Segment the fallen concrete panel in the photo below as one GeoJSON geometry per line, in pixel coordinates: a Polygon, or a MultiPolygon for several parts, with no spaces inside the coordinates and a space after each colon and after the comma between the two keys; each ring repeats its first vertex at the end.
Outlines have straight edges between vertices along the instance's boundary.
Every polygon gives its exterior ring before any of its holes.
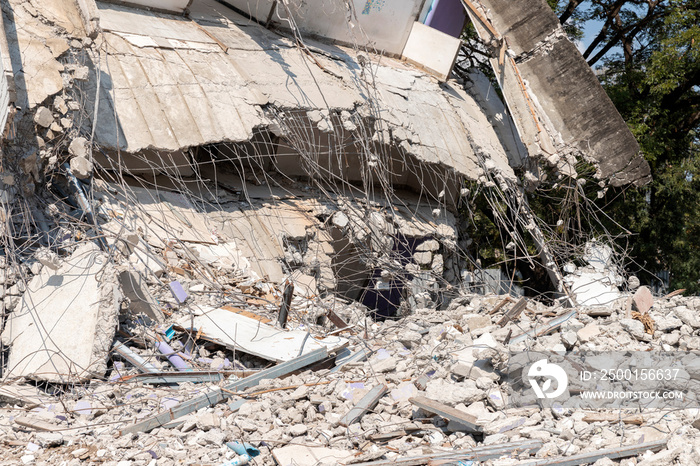
{"type": "Polygon", "coordinates": [[[20,405],[34,405],[39,406],[43,405],[47,406],[51,403],[55,401],[54,399],[34,386],[26,384],[4,384],[0,386],[0,402],[5,402],[20,405]]]}
{"type": "Polygon", "coordinates": [[[17,104],[23,108],[32,108],[41,103],[48,97],[57,93],[63,89],[63,80],[61,74],[65,67],[55,58],[68,49],[68,44],[66,40],[57,36],[56,32],[52,28],[33,18],[32,11],[33,7],[26,3],[14,5],[10,8],[3,10],[4,31],[6,35],[14,81],[17,92],[17,104]]]}
{"type": "Polygon", "coordinates": [[[414,22],[412,29],[401,56],[408,61],[425,70],[432,73],[442,81],[447,80],[450,74],[461,45],[461,40],[418,22],[414,22]]]}
{"type": "Polygon", "coordinates": [[[94,243],[87,242],[80,245],[62,267],[55,271],[46,267],[30,282],[18,308],[9,316],[2,338],[3,344],[11,346],[6,377],[26,377],[31,379],[62,383],[81,382],[104,374],[117,323],[117,280],[113,265],[94,243]]]}
{"type": "Polygon", "coordinates": [[[128,0],[126,1],[120,1],[114,3],[121,3],[163,11],[169,11],[180,14],[184,14],[193,0],[128,0]]]}
{"type": "Polygon", "coordinates": [[[299,356],[307,354],[324,347],[330,352],[336,351],[347,345],[348,340],[342,337],[334,336],[323,339],[316,339],[304,330],[283,330],[264,323],[258,320],[224,309],[211,309],[199,308],[194,311],[196,315],[192,318],[188,317],[182,319],[179,324],[186,328],[192,327],[198,331],[202,331],[202,336],[225,346],[269,360],[279,362],[289,361],[299,356]]]}

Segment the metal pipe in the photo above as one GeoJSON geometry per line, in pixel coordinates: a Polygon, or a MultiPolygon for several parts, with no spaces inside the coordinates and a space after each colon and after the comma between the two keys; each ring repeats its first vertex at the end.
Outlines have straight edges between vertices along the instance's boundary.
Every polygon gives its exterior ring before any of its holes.
{"type": "Polygon", "coordinates": [[[186,371],[190,370],[190,367],[180,355],[169,345],[163,341],[156,341],[156,349],[165,356],[174,367],[180,371],[186,371]]]}
{"type": "Polygon", "coordinates": [[[114,351],[140,371],[144,373],[158,373],[159,371],[156,367],[149,363],[125,345],[118,341],[115,341],[112,347],[114,351]]]}

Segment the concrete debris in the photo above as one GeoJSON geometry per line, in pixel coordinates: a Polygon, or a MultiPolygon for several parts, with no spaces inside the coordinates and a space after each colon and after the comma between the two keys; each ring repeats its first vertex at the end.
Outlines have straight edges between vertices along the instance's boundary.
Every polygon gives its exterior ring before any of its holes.
{"type": "Polygon", "coordinates": [[[49,128],[54,121],[53,116],[51,112],[48,108],[42,106],[36,109],[34,118],[34,122],[38,125],[45,128],[49,128]]]}
{"type": "Polygon", "coordinates": [[[93,163],[85,157],[75,157],[70,160],[70,167],[73,173],[78,178],[82,180],[88,179],[92,176],[93,168],[93,163]]]}
{"type": "MultiPolygon", "coordinates": [[[[359,19],[341,9],[305,10],[317,3],[256,2],[202,0],[103,2],[6,0],[0,30],[0,121],[3,125],[2,242],[0,249],[0,436],[4,443],[0,464],[76,464],[93,461],[110,466],[173,464],[519,464],[638,456],[639,462],[691,462],[700,450],[697,409],[645,412],[623,418],[618,412],[584,413],[557,405],[513,407],[503,374],[510,357],[527,349],[558,352],[600,348],[645,352],[700,350],[700,299],[677,295],[659,298],[617,269],[614,251],[599,240],[585,247],[584,268],[568,264],[562,279],[557,258],[528,206],[523,187],[535,187],[551,164],[563,175],[581,158],[597,161],[600,176],[642,183],[646,168],[626,149],[607,163],[596,158],[603,140],[618,148],[630,142],[607,107],[604,120],[615,123],[608,132],[566,109],[538,79],[535,64],[564,55],[559,34],[527,45],[516,28],[509,46],[519,50],[518,60],[541,118],[558,114],[593,129],[593,154],[564,151],[580,145],[578,133],[543,122],[544,131],[527,130],[510,74],[503,90],[516,103],[511,116],[486,77],[475,71],[466,84],[448,78],[460,40],[417,22],[423,1],[368,2],[359,19]],[[523,234],[531,235],[558,295],[536,299],[500,268],[485,268],[467,252],[473,245],[465,209],[480,192],[501,194],[520,214],[505,253],[519,252],[523,234]],[[357,20],[371,36],[372,49],[386,49],[404,60],[362,51],[344,31],[357,20]],[[547,160],[527,156],[531,149],[552,150],[547,160]],[[551,58],[541,53],[551,41],[551,58]]],[[[485,1],[500,6],[488,11],[499,31],[507,22],[499,0],[485,1]]]]}
{"type": "Polygon", "coordinates": [[[155,321],[160,322],[164,320],[164,315],[155,299],[151,294],[146,283],[145,276],[138,272],[124,271],[119,273],[119,281],[123,294],[129,301],[129,305],[128,312],[135,314],[143,314],[155,321]]]}
{"type": "Polygon", "coordinates": [[[114,336],[118,311],[117,280],[113,264],[95,243],[87,242],[80,245],[58,270],[46,267],[29,282],[16,309],[9,317],[2,334],[2,344],[11,347],[6,374],[10,377],[26,377],[31,379],[63,383],[77,382],[104,375],[107,369],[107,360],[114,336]]]}
{"type": "MultiPolygon", "coordinates": [[[[95,437],[89,428],[57,432],[73,418],[90,411],[93,420],[127,432],[148,431],[166,421],[150,421],[135,431],[129,427],[137,412],[152,417],[165,410],[181,413],[175,426],[138,434],[138,442],[153,439],[152,452],[177,463],[185,455],[193,461],[221,463],[232,457],[220,448],[228,440],[246,441],[255,446],[261,435],[272,449],[260,451],[259,464],[325,464],[349,464],[350,458],[362,458],[365,464],[402,463],[424,455],[459,455],[461,449],[493,449],[495,457],[509,454],[506,445],[514,448],[524,439],[543,442],[550,447],[529,450],[547,464],[559,464],[556,457],[569,450],[582,459],[643,455],[646,450],[635,449],[636,444],[620,439],[641,439],[669,457],[689,458],[700,438],[696,430],[678,429],[681,425],[690,426],[698,417],[695,409],[653,412],[624,420],[624,431],[619,429],[617,412],[586,413],[584,418],[571,409],[567,414],[539,408],[510,408],[497,374],[486,366],[501,367],[502,342],[511,329],[539,325],[527,311],[500,326],[460,325],[463,320],[485,315],[504,299],[500,296],[463,295],[444,310],[422,309],[404,318],[397,327],[393,321],[369,320],[367,329],[349,333],[351,353],[367,346],[377,351],[370,360],[353,359],[336,372],[318,368],[293,375],[256,377],[259,385],[234,385],[221,394],[243,401],[234,410],[213,395],[201,396],[202,382],[173,384],[166,390],[145,381],[141,384],[105,386],[100,382],[81,392],[82,400],[69,412],[64,412],[49,394],[38,402],[46,427],[37,420],[22,421],[25,429],[14,434],[25,448],[11,447],[7,457],[20,461],[31,441],[40,447],[32,453],[38,458],[73,458],[75,448],[62,453],[57,449],[76,435],[89,437],[107,461],[133,461],[142,451],[130,435],[116,439],[95,437]],[[94,410],[109,397],[133,401],[117,409],[94,410]],[[463,355],[455,368],[446,370],[467,342],[475,348],[472,356],[463,355]],[[673,433],[656,437],[642,429],[651,424],[673,433]],[[664,444],[682,438],[687,447],[664,449],[664,444]],[[430,374],[423,389],[412,384],[424,374],[430,374]],[[172,448],[177,437],[183,448],[172,448]],[[470,373],[468,359],[478,375],[470,373]],[[408,424],[423,421],[410,430],[408,424]],[[403,425],[401,433],[390,432],[403,425]]],[[[531,338],[508,348],[517,352],[527,344],[543,350],[562,340],[572,349],[590,346],[642,351],[667,345],[662,337],[680,333],[681,320],[657,326],[654,335],[647,334],[641,321],[624,318],[624,300],[618,300],[610,315],[594,318],[582,313],[566,321],[554,335],[531,338]]],[[[212,341],[209,329],[190,328],[185,315],[169,346],[196,367],[218,357],[231,363],[221,369],[236,383],[234,374],[255,373],[255,363],[241,346],[231,348],[212,341]],[[206,345],[187,343],[192,337],[206,345]]],[[[697,299],[679,297],[658,300],[649,314],[663,324],[662,314],[699,312],[697,299]]],[[[271,341],[262,330],[276,316],[273,307],[257,316],[235,309],[220,311],[255,321],[260,341],[271,341]]],[[[115,362],[111,370],[123,377],[138,370],[115,362]]],[[[146,351],[131,343],[131,351],[162,365],[146,351]]],[[[503,305],[492,318],[498,320],[510,310],[503,305]]],[[[217,317],[218,324],[237,331],[217,317]]],[[[336,358],[337,364],[353,358],[336,358]]],[[[237,332],[247,333],[239,324],[237,332]]],[[[11,416],[12,409],[0,416],[11,416]]]]}
{"type": "Polygon", "coordinates": [[[633,300],[634,308],[641,313],[646,313],[652,308],[653,304],[653,297],[648,287],[643,286],[638,288],[635,292],[633,296],[633,300]]]}
{"type": "Polygon", "coordinates": [[[87,139],[82,137],[79,137],[72,140],[68,147],[68,151],[72,156],[82,158],[88,158],[90,154],[89,153],[89,143],[87,139]]]}

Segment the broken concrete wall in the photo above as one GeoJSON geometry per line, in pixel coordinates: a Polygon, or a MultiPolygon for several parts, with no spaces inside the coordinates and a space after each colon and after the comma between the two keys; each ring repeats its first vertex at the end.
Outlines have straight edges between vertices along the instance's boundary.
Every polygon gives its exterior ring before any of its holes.
{"type": "Polygon", "coordinates": [[[306,35],[317,36],[378,51],[396,55],[401,54],[414,22],[418,17],[423,2],[419,0],[386,0],[379,2],[368,2],[364,0],[355,0],[344,2],[333,0],[320,0],[283,2],[236,0],[226,0],[226,3],[251,16],[263,24],[270,21],[283,28],[290,28],[290,19],[298,29],[306,35]]]}
{"type": "Polygon", "coordinates": [[[112,162],[101,165],[113,169],[115,159],[140,172],[148,171],[142,160],[154,159],[152,169],[161,171],[172,155],[171,166],[184,166],[183,176],[190,168],[174,156],[184,148],[213,143],[246,144],[267,131],[279,137],[277,150],[255,145],[256,157],[275,155],[281,172],[299,176],[300,167],[308,172],[309,154],[319,154],[318,168],[330,167],[323,176],[331,179],[340,173],[349,182],[395,183],[431,192],[434,197],[446,190],[453,204],[456,199],[456,177],[479,178],[486,159],[486,170],[498,170],[505,178],[514,178],[508,159],[519,160],[520,154],[509,154],[514,146],[513,135],[489,124],[475,98],[452,83],[437,84],[429,77],[393,59],[380,67],[371,63],[376,58],[353,50],[307,40],[310,56],[298,54],[297,44],[245,19],[234,12],[207,0],[192,5],[192,15],[200,24],[130,8],[98,3],[105,46],[100,49],[100,57],[86,55],[82,58],[91,69],[89,82],[80,88],[89,119],[84,122],[84,132],[95,126],[96,142],[104,147],[112,162]],[[352,154],[351,140],[361,161],[332,159],[338,146],[352,154]],[[390,153],[378,167],[372,165],[373,152],[390,153]],[[301,164],[285,150],[286,146],[304,156],[301,164]],[[382,148],[364,144],[367,139],[387,146],[382,148]],[[453,178],[451,182],[441,186],[434,181],[453,178]],[[385,182],[378,173],[393,173],[385,182]],[[409,167],[402,168],[400,161],[408,161],[409,167]],[[114,152],[119,150],[130,153],[123,156],[114,152]],[[144,22],[149,28],[134,26],[144,22]],[[505,147],[500,140],[510,141],[505,147]]]}
{"type": "Polygon", "coordinates": [[[101,252],[96,244],[88,242],[79,246],[65,263],[55,270],[46,267],[28,283],[19,305],[9,316],[2,335],[3,345],[11,347],[6,376],[27,378],[62,383],[80,382],[104,375],[110,350],[115,334],[119,302],[117,282],[114,266],[107,255],[101,252]]]}
{"type": "Polygon", "coordinates": [[[650,181],[650,173],[648,165],[641,155],[639,145],[601,86],[597,78],[573,43],[569,41],[549,5],[543,0],[521,0],[515,1],[487,0],[482,2],[483,10],[468,11],[481,38],[495,45],[496,55],[491,61],[521,136],[532,156],[543,157],[566,174],[571,174],[577,156],[595,164],[598,176],[616,186],[632,183],[642,185],[650,181]],[[487,17],[496,36],[478,17],[487,17]]]}

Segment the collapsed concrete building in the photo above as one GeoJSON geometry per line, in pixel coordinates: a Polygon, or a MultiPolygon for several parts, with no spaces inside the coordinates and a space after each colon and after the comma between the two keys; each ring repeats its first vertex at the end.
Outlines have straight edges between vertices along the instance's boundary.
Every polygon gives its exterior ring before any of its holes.
{"type": "Polygon", "coordinates": [[[1,111],[4,132],[2,190],[5,273],[2,338],[2,378],[65,386],[114,375],[123,360],[145,373],[159,372],[125,344],[138,339],[146,349],[155,347],[175,368],[198,368],[194,354],[211,344],[233,354],[210,368],[245,370],[263,367],[260,360],[287,364],[321,351],[339,355],[348,344],[348,333],[367,332],[367,318],[406,316],[418,310],[450,306],[450,298],[482,289],[487,276],[466,253],[464,206],[473,186],[497,191],[511,206],[513,236],[530,235],[561,302],[577,304],[555,254],[528,205],[528,196],[545,178],[572,179],[580,162],[593,166],[597,183],[616,185],[648,183],[650,172],[631,133],[544,1],[456,0],[313,1],[229,0],[110,1],[62,0],[40,5],[33,0],[3,0],[1,111]],[[460,35],[468,17],[493,56],[491,61],[504,101],[487,77],[474,70],[464,81],[450,74],[460,53],[460,35]],[[168,336],[173,330],[188,335],[186,344],[168,336]],[[311,327],[324,338],[309,338],[311,327]],[[284,331],[288,311],[293,327],[284,331]]]}

